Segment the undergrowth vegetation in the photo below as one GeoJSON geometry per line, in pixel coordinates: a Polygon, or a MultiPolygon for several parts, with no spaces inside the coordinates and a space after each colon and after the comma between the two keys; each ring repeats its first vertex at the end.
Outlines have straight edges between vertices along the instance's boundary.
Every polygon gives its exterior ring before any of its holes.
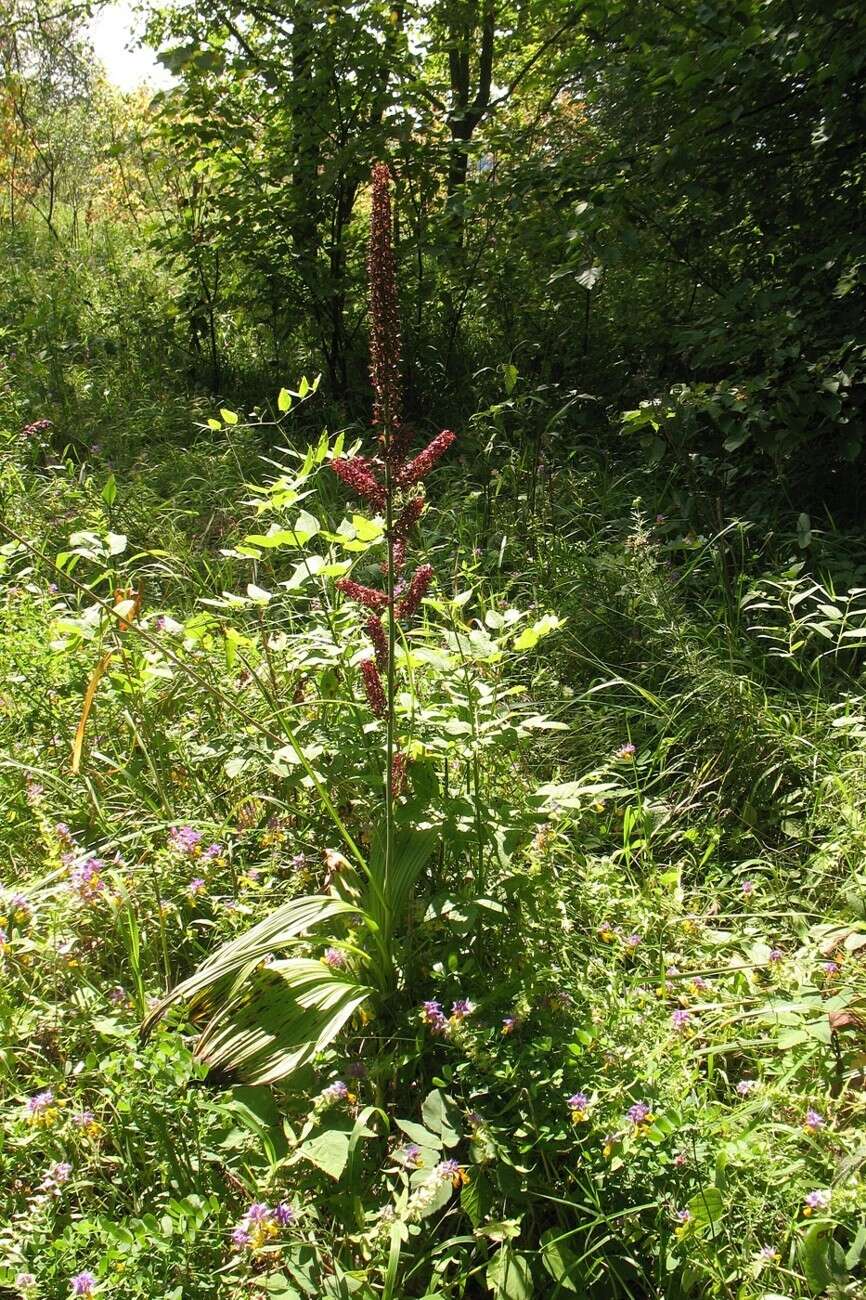
{"type": "Polygon", "coordinates": [[[703,6],[468,3],[150,7],[149,34],[177,78],[163,97],[114,93],[81,44],[74,8],[14,0],[0,28],[0,1291],[20,1300],[308,1300],[789,1300],[863,1298],[866,1273],[866,547],[858,530],[863,424],[862,96],[863,18],[856,6],[724,0],[703,6]]]}
{"type": "MultiPolygon", "coordinates": [[[[316,430],[317,382],[305,379],[244,414],[172,393],[155,357],[137,374],[113,347],[112,302],[85,303],[82,284],[99,280],[98,264],[57,269],[68,316],[61,348],[52,308],[38,298],[9,334],[3,388],[2,713],[3,1280],[11,1293],[197,1296],[620,1296],[860,1294],[863,1218],[866,721],[851,597],[835,591],[831,564],[808,579],[783,537],[760,544],[744,521],[719,536],[696,536],[653,477],[601,459],[588,440],[551,465],[550,437],[511,452],[497,438],[498,406],[480,411],[453,445],[434,438],[426,502],[403,449],[391,462],[393,503],[357,456],[370,434],[316,430]],[[402,617],[388,636],[388,573],[402,617]],[[403,575],[395,544],[420,558],[403,575]]],[[[47,250],[36,244],[16,274],[38,278],[47,250]]]]}

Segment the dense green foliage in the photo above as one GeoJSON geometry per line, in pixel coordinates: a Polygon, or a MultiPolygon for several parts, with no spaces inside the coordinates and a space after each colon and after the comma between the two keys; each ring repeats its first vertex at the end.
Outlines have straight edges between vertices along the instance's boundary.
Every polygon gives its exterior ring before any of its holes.
{"type": "MultiPolygon", "coordinates": [[[[429,5],[181,4],[149,18],[179,81],[169,95],[122,97],[95,70],[70,12],[15,0],[1,29],[0,218],[0,1292],[35,1297],[507,1300],[861,1297],[866,1273],[866,760],[866,549],[857,530],[862,456],[864,15],[856,5],[437,0],[429,5]],[[408,453],[381,358],[389,333],[373,320],[374,429],[370,428],[367,259],[371,163],[391,162],[408,453]],[[447,424],[457,433],[425,461],[410,460],[447,424]]],[[[373,289],[388,298],[380,248],[373,289]]]]}

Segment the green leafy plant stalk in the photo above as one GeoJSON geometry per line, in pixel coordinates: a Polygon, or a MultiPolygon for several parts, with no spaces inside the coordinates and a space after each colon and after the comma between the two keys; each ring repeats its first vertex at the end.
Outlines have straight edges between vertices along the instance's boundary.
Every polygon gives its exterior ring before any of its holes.
{"type": "MultiPolygon", "coordinates": [[[[407,581],[404,576],[410,533],[425,508],[422,481],[455,439],[446,429],[415,457],[410,459],[410,435],[401,421],[400,340],[395,266],[391,238],[390,174],[381,163],[373,170],[373,203],[369,263],[371,314],[371,374],[378,445],[375,456],[334,456],[330,467],[357,496],[383,514],[386,550],[384,591],[346,577],[338,578],[335,588],[365,611],[369,654],[360,662],[360,673],[370,712],[385,723],[384,806],[381,829],[374,837],[369,859],[354,866],[337,854],[333,895],[315,895],[288,902],[251,930],[217,952],[159,1003],[142,1027],[145,1035],[173,1002],[189,998],[193,1012],[208,1017],[198,1045],[198,1055],[212,1066],[238,1071],[253,1082],[267,1082],[286,1076],[328,1045],[357,1010],[374,995],[384,1002],[396,992],[400,980],[393,947],[397,928],[403,922],[415,883],[433,852],[437,833],[429,822],[398,825],[394,808],[406,782],[407,755],[398,748],[396,717],[398,635],[420,607],[434,574],[430,565],[421,564],[407,581]],[[348,937],[335,938],[323,961],[297,956],[261,965],[276,949],[296,947],[313,928],[339,918],[353,927],[348,937]]],[[[301,749],[294,746],[306,770],[320,788],[301,749]]]]}

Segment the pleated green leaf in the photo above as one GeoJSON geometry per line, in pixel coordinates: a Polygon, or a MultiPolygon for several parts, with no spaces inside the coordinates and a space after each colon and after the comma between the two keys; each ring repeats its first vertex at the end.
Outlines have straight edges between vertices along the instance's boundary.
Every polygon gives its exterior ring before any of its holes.
{"type": "Polygon", "coordinates": [[[392,870],[390,879],[385,880],[385,837],[383,828],[377,831],[372,845],[369,864],[370,873],[379,887],[379,894],[371,884],[368,893],[367,912],[383,931],[388,932],[392,929],[393,919],[403,920],[416,881],[432,855],[438,841],[438,830],[434,825],[396,827],[392,870]]]}
{"type": "MultiPolygon", "coordinates": [[[[330,896],[307,896],[291,901],[275,909],[272,913],[243,934],[221,947],[190,976],[172,989],[153,1009],[142,1025],[142,1035],[146,1037],[168,1008],[175,1002],[189,999],[194,1010],[208,1014],[215,1006],[230,1000],[265,957],[295,941],[313,927],[338,916],[358,915],[359,909],[351,904],[330,896]]],[[[319,963],[312,963],[321,971],[319,963]]]]}
{"type": "Polygon", "coordinates": [[[196,1047],[196,1058],[210,1066],[233,1074],[242,1081],[252,1084],[270,1083],[287,1077],[328,1045],[374,990],[327,969],[320,961],[295,957],[257,970],[245,983],[241,992],[219,1007],[205,1028],[196,1047]]]}

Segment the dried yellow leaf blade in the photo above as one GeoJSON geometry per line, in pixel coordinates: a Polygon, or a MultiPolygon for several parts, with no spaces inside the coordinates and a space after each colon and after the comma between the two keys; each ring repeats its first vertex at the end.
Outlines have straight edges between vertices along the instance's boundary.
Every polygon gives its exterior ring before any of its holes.
{"type": "Polygon", "coordinates": [[[87,723],[99,683],[105,672],[114,652],[108,651],[97,663],[91,675],[84,697],[82,711],[76,731],[72,753],[71,771],[75,776],[79,773],[87,723]]]}

